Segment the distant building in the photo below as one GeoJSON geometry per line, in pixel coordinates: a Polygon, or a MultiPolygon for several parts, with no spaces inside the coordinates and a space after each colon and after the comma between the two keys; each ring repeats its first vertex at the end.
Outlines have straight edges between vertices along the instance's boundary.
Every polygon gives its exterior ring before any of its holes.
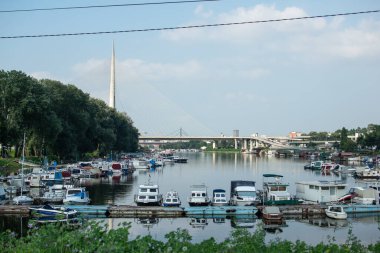
{"type": "Polygon", "coordinates": [[[233,130],[233,137],[239,137],[239,130],[233,130]]]}
{"type": "Polygon", "coordinates": [[[291,132],[288,134],[289,138],[293,139],[298,137],[302,136],[302,133],[298,132],[291,132]]]}

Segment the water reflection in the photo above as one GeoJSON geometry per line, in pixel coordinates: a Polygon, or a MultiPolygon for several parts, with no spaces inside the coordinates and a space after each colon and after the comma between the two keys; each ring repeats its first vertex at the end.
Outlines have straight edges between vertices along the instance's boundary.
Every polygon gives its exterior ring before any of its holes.
{"type": "Polygon", "coordinates": [[[192,217],[194,218],[190,218],[190,220],[189,224],[194,228],[199,228],[204,229],[204,227],[208,225],[208,220],[206,218],[200,217],[192,217]]]}
{"type": "Polygon", "coordinates": [[[279,223],[278,221],[274,222],[271,222],[273,221],[263,219],[262,221],[262,225],[264,230],[265,231],[272,234],[276,234],[281,233],[283,232],[283,228],[288,226],[285,219],[282,219],[279,223]]]}
{"type": "Polygon", "coordinates": [[[149,229],[153,227],[153,226],[158,224],[159,222],[159,218],[151,217],[147,217],[149,218],[138,218],[134,220],[137,222],[135,223],[140,224],[144,227],[149,229]]]}
{"type": "Polygon", "coordinates": [[[256,216],[242,215],[231,216],[231,227],[236,228],[253,228],[256,221],[256,216]]]}
{"type": "Polygon", "coordinates": [[[306,223],[310,225],[316,226],[324,228],[335,228],[333,229],[347,227],[349,224],[350,223],[346,220],[341,220],[333,219],[326,217],[324,218],[315,218],[303,220],[298,220],[299,222],[306,223]]]}

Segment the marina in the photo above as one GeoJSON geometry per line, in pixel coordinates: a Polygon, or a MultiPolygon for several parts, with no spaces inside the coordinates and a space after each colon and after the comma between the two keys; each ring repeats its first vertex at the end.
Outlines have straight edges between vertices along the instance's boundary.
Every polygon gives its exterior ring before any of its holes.
{"type": "MultiPolygon", "coordinates": [[[[296,197],[297,187],[297,182],[337,182],[345,184],[344,195],[348,193],[352,187],[359,187],[367,188],[375,185],[374,182],[360,181],[346,174],[332,173],[328,175],[316,170],[304,170],[303,166],[307,161],[296,159],[269,157],[260,157],[250,154],[226,154],[193,152],[185,155],[189,158],[187,163],[175,163],[115,176],[111,175],[95,178],[87,177],[78,179],[78,185],[86,190],[92,201],[86,205],[65,205],[65,207],[76,210],[79,216],[113,224],[126,221],[133,223],[131,234],[140,235],[151,233],[156,229],[167,231],[174,226],[186,228],[194,236],[200,240],[210,236],[222,239],[226,232],[238,227],[244,227],[254,231],[260,223],[268,232],[273,231],[282,238],[292,238],[291,234],[284,232],[291,228],[302,226],[301,230],[308,231],[312,229],[305,224],[329,224],[332,228],[334,223],[327,220],[325,211],[327,204],[316,201],[303,201],[303,203],[281,203],[278,207],[283,217],[281,224],[272,221],[262,220],[260,214],[264,207],[272,203],[265,201],[261,203],[255,201],[253,206],[237,205],[231,205],[231,191],[234,195],[241,181],[249,181],[244,187],[254,187],[257,198],[261,197],[264,186],[273,186],[278,188],[270,188],[269,195],[282,196],[280,189],[284,185],[292,200],[296,197]],[[135,201],[135,197],[142,185],[150,185],[160,186],[154,196],[174,191],[182,201],[180,207],[146,206],[138,206],[135,201]],[[187,198],[193,191],[200,191],[200,197],[209,197],[207,206],[191,206],[187,198]],[[227,205],[212,206],[210,202],[215,196],[224,197],[228,201],[227,205]],[[205,234],[199,233],[199,229],[210,232],[205,234]],[[173,225],[167,225],[170,219],[173,225]],[[207,237],[197,237],[202,234],[207,237]],[[271,177],[270,184],[266,183],[271,177]],[[221,226],[225,232],[221,233],[221,226]],[[267,177],[262,176],[267,173],[267,177]]],[[[379,205],[365,205],[348,203],[342,204],[348,215],[346,223],[352,225],[355,229],[362,226],[361,220],[372,216],[376,221],[380,215],[379,205]]],[[[0,205],[0,214],[19,215],[26,218],[30,217],[30,211],[27,206],[0,205]]],[[[365,241],[373,236],[371,232],[364,231],[358,235],[365,241]]],[[[368,226],[370,231],[377,228],[377,221],[368,226]]],[[[347,232],[348,227],[346,224],[342,229],[347,232]]]]}

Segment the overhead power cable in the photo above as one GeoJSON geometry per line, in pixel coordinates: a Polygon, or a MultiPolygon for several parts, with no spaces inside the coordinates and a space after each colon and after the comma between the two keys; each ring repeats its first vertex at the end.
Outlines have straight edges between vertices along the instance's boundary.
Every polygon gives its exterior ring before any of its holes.
{"type": "Polygon", "coordinates": [[[376,13],[380,12],[380,10],[372,10],[366,11],[345,13],[331,14],[299,17],[289,18],[275,19],[252,21],[239,22],[221,23],[212,24],[194,25],[185,26],[167,27],[155,28],[135,29],[125,30],[111,31],[89,32],[68,33],[52,34],[28,35],[4,36],[0,36],[0,39],[9,39],[28,38],[51,37],[74,36],[92,35],[109,34],[126,33],[143,32],[158,31],[173,30],[184,29],[201,28],[210,27],[229,26],[236,25],[253,24],[264,23],[277,22],[290,21],[310,19],[323,18],[342,16],[354,15],[365,14],[376,13]]]}
{"type": "Polygon", "coordinates": [[[210,2],[223,1],[221,0],[185,0],[183,1],[172,1],[156,2],[134,3],[121,4],[101,5],[76,6],[66,7],[41,8],[27,9],[4,10],[0,10],[0,13],[5,13],[24,12],[45,11],[66,10],[80,9],[99,8],[120,7],[142,6],[151,5],[156,5],[177,4],[191,3],[206,2],[210,2]]]}

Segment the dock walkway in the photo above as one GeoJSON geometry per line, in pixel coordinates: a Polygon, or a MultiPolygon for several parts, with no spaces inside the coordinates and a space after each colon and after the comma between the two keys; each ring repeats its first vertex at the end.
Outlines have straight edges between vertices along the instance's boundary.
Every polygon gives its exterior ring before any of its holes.
{"type": "MultiPolygon", "coordinates": [[[[115,205],[84,205],[80,206],[72,205],[70,206],[65,206],[73,209],[86,216],[124,217],[126,218],[145,217],[172,218],[198,216],[218,216],[223,215],[227,216],[242,215],[255,215],[261,212],[264,206],[216,206],[194,207],[172,207],[150,206],[115,205]]],[[[320,216],[325,214],[326,205],[294,205],[278,206],[284,216],[320,216]]],[[[5,205],[0,205],[0,215],[30,215],[29,206],[5,205]]],[[[380,205],[345,205],[344,208],[347,213],[367,213],[380,212],[380,205]]]]}

